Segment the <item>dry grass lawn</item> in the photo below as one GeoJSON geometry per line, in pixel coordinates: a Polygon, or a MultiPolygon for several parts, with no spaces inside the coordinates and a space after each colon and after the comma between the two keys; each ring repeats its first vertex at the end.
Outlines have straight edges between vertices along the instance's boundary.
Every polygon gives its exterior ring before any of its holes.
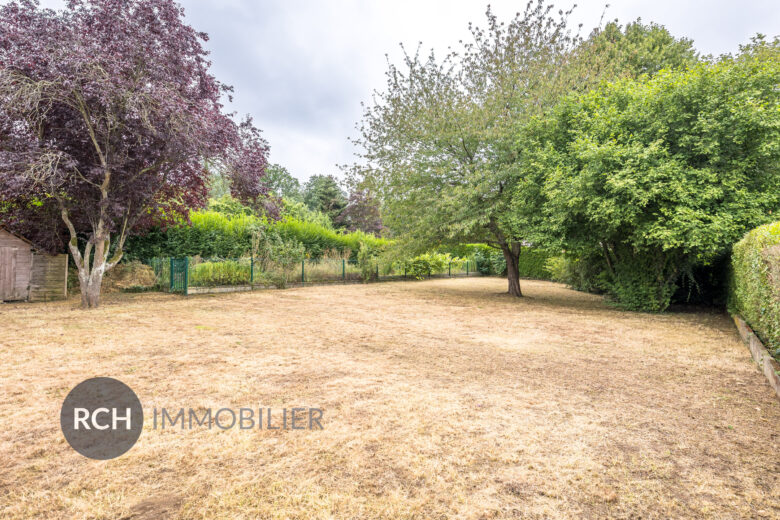
{"type": "Polygon", "coordinates": [[[159,294],[111,296],[98,311],[79,311],[76,303],[0,305],[0,518],[221,518],[780,518],[780,403],[752,362],[727,315],[689,312],[654,315],[617,311],[596,298],[544,282],[524,282],[527,299],[513,300],[503,294],[504,280],[480,278],[321,287],[184,298],[159,294]],[[59,409],[68,390],[92,376],[114,376],[131,386],[142,400],[148,419],[138,444],[122,457],[102,463],[81,457],[67,445],[59,429],[59,409]],[[314,406],[324,409],[323,431],[152,430],[151,408],[258,407],[314,406]]]}

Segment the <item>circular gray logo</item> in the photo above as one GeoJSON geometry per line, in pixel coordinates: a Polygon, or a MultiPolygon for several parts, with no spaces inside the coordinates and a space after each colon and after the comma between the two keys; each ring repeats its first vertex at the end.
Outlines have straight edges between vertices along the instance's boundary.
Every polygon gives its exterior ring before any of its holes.
{"type": "Polygon", "coordinates": [[[72,389],[63,402],[60,417],[61,428],[66,439],[73,449],[86,457],[99,460],[106,460],[118,457],[128,451],[137,442],[143,427],[143,410],[139,399],[132,389],[120,381],[109,377],[98,377],[85,380],[72,389]]]}

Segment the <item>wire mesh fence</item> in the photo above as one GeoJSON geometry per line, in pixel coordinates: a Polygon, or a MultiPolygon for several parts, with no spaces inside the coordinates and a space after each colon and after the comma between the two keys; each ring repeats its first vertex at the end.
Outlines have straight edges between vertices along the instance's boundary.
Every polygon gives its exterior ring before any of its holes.
{"type": "Polygon", "coordinates": [[[464,260],[459,259],[423,268],[402,262],[384,263],[377,261],[361,265],[355,259],[339,258],[304,259],[283,262],[246,256],[233,258],[203,257],[196,256],[179,258],[159,257],[142,261],[153,270],[155,277],[154,289],[185,294],[204,292],[225,292],[233,288],[237,290],[250,290],[256,287],[284,287],[310,284],[347,283],[467,276],[476,276],[480,274],[478,263],[474,259],[464,260]]]}

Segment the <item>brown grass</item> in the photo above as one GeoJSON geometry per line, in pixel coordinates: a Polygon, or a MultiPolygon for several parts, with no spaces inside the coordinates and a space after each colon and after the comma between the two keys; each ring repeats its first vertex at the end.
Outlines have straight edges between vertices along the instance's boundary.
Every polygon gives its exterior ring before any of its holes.
{"type": "Polygon", "coordinates": [[[780,518],[780,404],[752,362],[726,315],[690,312],[655,315],[623,312],[606,307],[600,299],[544,282],[524,282],[527,297],[518,301],[505,296],[503,280],[484,278],[319,287],[184,298],[158,294],[112,295],[99,311],[78,311],[73,302],[0,306],[0,515],[4,518],[599,518],[780,518]],[[98,375],[118,377],[140,394],[148,419],[138,444],[123,457],[102,463],[85,459],[69,448],[58,429],[59,408],[66,393],[81,380],[98,375]],[[317,406],[325,409],[324,431],[163,431],[151,429],[150,408],[257,406],[317,406]]]}

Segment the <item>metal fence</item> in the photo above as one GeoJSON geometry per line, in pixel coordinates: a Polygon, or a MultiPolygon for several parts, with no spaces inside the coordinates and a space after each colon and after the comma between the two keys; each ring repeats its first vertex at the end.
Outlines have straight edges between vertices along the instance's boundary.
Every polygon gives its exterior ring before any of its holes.
{"type": "Polygon", "coordinates": [[[480,274],[478,262],[472,260],[450,262],[438,269],[432,269],[427,272],[411,271],[402,263],[383,263],[377,262],[361,267],[357,261],[345,258],[302,259],[284,264],[270,260],[251,257],[227,258],[205,258],[197,256],[176,258],[154,258],[143,261],[154,271],[156,281],[153,289],[184,294],[249,290],[259,287],[268,288],[275,287],[279,288],[312,284],[367,282],[412,279],[475,276],[480,274]]]}

